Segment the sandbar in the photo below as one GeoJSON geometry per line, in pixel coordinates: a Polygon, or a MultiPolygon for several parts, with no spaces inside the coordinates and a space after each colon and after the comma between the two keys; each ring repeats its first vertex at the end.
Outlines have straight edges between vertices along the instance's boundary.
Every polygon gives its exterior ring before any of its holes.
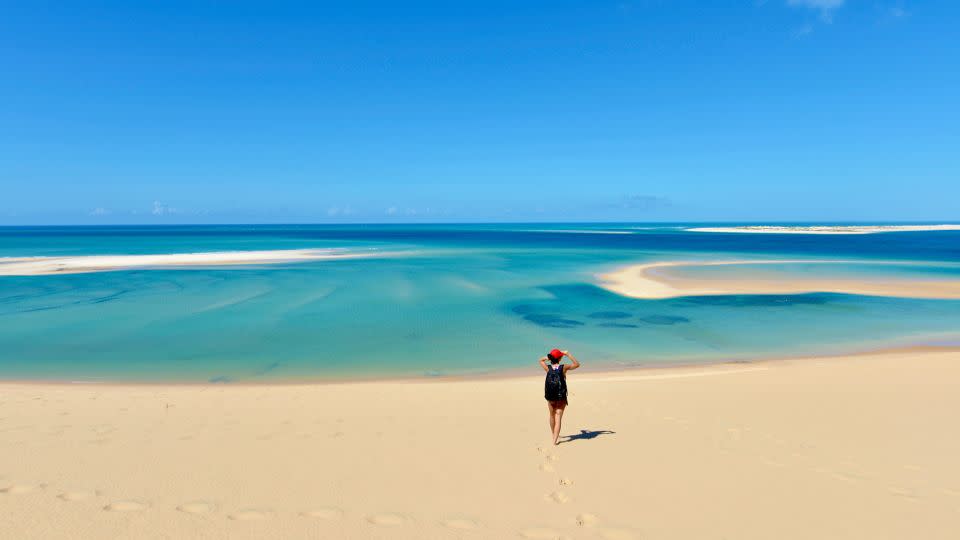
{"type": "Polygon", "coordinates": [[[801,263],[808,264],[839,264],[859,261],[775,260],[728,260],[724,261],[663,261],[630,265],[599,275],[599,286],[616,293],[633,298],[660,299],[687,296],[735,295],[742,294],[800,294],[820,292],[876,296],[953,299],[960,298],[960,280],[938,279],[922,280],[900,279],[823,279],[785,274],[781,277],[761,276],[747,274],[743,278],[731,279],[727,275],[693,279],[670,271],[678,268],[726,265],[771,265],[801,263]]]}
{"type": "Polygon", "coordinates": [[[705,227],[695,227],[685,229],[692,232],[743,233],[788,234],[869,234],[893,232],[953,231],[960,230],[960,224],[940,224],[938,225],[833,225],[811,226],[767,226],[763,225],[751,226],[705,227]]]}
{"type": "Polygon", "coordinates": [[[375,251],[361,251],[338,249],[298,249],[291,250],[235,251],[186,253],[127,255],[101,255],[46,257],[12,257],[0,258],[0,276],[28,275],[69,274],[138,269],[265,264],[376,257],[388,256],[384,253],[375,251]]]}

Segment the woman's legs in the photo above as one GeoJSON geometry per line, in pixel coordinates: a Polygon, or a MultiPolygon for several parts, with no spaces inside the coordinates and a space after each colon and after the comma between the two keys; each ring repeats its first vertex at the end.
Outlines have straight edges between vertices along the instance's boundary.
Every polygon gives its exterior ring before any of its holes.
{"type": "Polygon", "coordinates": [[[550,430],[551,434],[553,434],[555,430],[555,408],[553,403],[547,400],[549,422],[550,430]]]}
{"type": "Polygon", "coordinates": [[[552,405],[553,412],[551,419],[551,424],[553,439],[555,445],[559,444],[558,441],[560,435],[562,418],[566,405],[562,403],[554,407],[552,405]]]}

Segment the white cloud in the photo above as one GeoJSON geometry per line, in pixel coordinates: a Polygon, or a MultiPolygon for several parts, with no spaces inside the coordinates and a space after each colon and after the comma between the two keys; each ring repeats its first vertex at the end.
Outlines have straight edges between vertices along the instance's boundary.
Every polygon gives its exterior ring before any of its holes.
{"type": "Polygon", "coordinates": [[[806,24],[796,29],[793,33],[793,37],[798,38],[810,34],[813,30],[813,25],[809,24],[806,24]]]}
{"type": "Polygon", "coordinates": [[[152,215],[161,216],[180,213],[178,209],[169,206],[165,204],[160,201],[155,200],[153,203],[153,207],[151,211],[152,215]]]}
{"type": "Polygon", "coordinates": [[[658,196],[638,194],[624,195],[615,206],[625,209],[648,211],[672,206],[671,201],[667,198],[658,196]]]}
{"type": "Polygon", "coordinates": [[[812,9],[816,9],[820,11],[820,16],[823,21],[829,23],[833,21],[833,12],[844,5],[845,0],[787,0],[788,6],[812,9]]]}
{"type": "Polygon", "coordinates": [[[899,18],[904,17],[910,14],[901,7],[894,7],[889,10],[892,17],[899,18]]]}
{"type": "Polygon", "coordinates": [[[392,215],[390,216],[397,214],[398,210],[399,209],[395,206],[391,206],[385,210],[385,214],[388,215],[392,215]]]}
{"type": "Polygon", "coordinates": [[[331,207],[327,209],[327,214],[329,217],[344,216],[350,215],[354,213],[354,210],[349,206],[342,207],[331,207]]]}
{"type": "Polygon", "coordinates": [[[103,216],[111,214],[111,210],[101,207],[97,207],[89,212],[88,215],[93,216],[103,216]]]}
{"type": "Polygon", "coordinates": [[[844,4],[845,0],[787,0],[788,5],[822,9],[834,9],[840,7],[844,4]]]}

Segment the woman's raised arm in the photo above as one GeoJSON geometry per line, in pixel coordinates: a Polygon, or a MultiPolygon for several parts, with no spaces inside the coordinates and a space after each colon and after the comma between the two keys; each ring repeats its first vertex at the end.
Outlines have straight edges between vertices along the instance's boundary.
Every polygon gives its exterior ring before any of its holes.
{"type": "Polygon", "coordinates": [[[581,364],[578,360],[567,351],[563,351],[564,355],[568,357],[572,362],[572,364],[566,366],[566,371],[567,371],[579,368],[581,364]]]}
{"type": "Polygon", "coordinates": [[[546,357],[541,357],[539,361],[540,364],[544,371],[549,371],[549,369],[547,365],[547,361],[546,357]]]}

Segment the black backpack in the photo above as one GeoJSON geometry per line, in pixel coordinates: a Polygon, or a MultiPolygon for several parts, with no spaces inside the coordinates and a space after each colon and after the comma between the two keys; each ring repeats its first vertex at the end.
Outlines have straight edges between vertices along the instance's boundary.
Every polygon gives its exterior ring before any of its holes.
{"type": "Polygon", "coordinates": [[[563,365],[557,369],[553,369],[551,365],[546,374],[544,395],[546,400],[551,401],[562,401],[567,399],[567,390],[563,365]]]}

